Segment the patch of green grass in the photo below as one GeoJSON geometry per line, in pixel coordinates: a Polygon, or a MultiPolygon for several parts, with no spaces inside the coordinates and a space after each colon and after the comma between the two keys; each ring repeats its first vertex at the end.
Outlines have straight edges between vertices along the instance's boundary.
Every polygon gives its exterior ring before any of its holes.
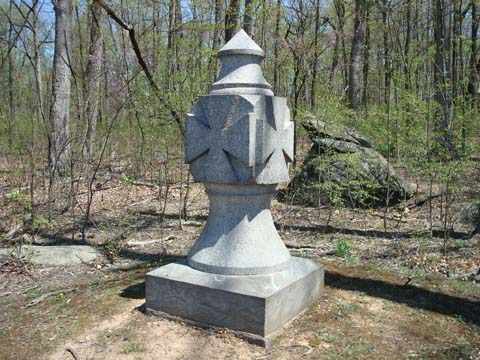
{"type": "Polygon", "coordinates": [[[316,335],[317,339],[324,342],[331,343],[337,341],[339,338],[338,334],[335,334],[327,331],[323,331],[316,335]]]}
{"type": "Polygon", "coordinates": [[[360,261],[358,257],[356,256],[351,255],[347,255],[345,259],[346,259],[346,265],[351,266],[356,266],[358,265],[360,261]]]}
{"type": "Polygon", "coordinates": [[[141,352],[145,352],[146,350],[145,346],[139,343],[135,342],[130,342],[123,348],[122,353],[123,354],[136,353],[141,352]]]}
{"type": "Polygon", "coordinates": [[[124,175],[121,181],[121,184],[126,187],[129,187],[133,185],[135,181],[135,178],[132,176],[128,175],[124,175]]]}
{"type": "Polygon", "coordinates": [[[360,339],[355,341],[348,344],[348,348],[346,348],[345,354],[345,358],[357,359],[366,357],[369,355],[373,355],[374,353],[374,346],[366,341],[367,340],[360,339]]]}
{"type": "Polygon", "coordinates": [[[338,239],[335,245],[335,249],[334,251],[336,256],[340,257],[344,257],[350,253],[353,249],[353,245],[349,242],[343,238],[339,238],[341,239],[338,239]]]}
{"type": "Polygon", "coordinates": [[[356,311],[356,306],[349,304],[338,304],[339,309],[340,311],[340,315],[344,317],[347,317],[356,311]]]}
{"type": "Polygon", "coordinates": [[[136,282],[142,278],[139,277],[135,274],[128,276],[126,280],[133,283],[134,282],[136,282]]]}
{"type": "Polygon", "coordinates": [[[32,300],[38,297],[42,294],[42,291],[40,290],[32,290],[25,293],[25,296],[27,300],[32,300]]]}
{"type": "Polygon", "coordinates": [[[439,352],[437,351],[433,351],[429,353],[425,353],[421,355],[420,359],[430,360],[439,359],[439,358],[444,359],[464,359],[468,360],[473,359],[480,359],[480,349],[476,348],[469,344],[457,344],[457,346],[444,349],[439,352]]]}
{"type": "Polygon", "coordinates": [[[452,287],[455,292],[462,294],[472,294],[470,295],[480,294],[480,285],[472,281],[468,281],[457,279],[448,279],[448,284],[452,287]]]}
{"type": "Polygon", "coordinates": [[[378,271],[382,271],[384,270],[384,266],[373,261],[369,261],[367,264],[367,268],[370,270],[378,271]]]}
{"type": "Polygon", "coordinates": [[[463,316],[458,314],[454,314],[453,316],[452,314],[452,318],[456,319],[459,322],[463,324],[465,323],[465,320],[463,316]]]}

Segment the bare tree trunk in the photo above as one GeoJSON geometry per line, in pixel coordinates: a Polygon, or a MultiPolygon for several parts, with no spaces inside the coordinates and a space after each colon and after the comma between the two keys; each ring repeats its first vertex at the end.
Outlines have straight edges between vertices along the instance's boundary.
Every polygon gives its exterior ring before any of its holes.
{"type": "Polygon", "coordinates": [[[244,30],[249,36],[253,38],[253,18],[252,20],[253,9],[254,5],[253,0],[245,0],[245,6],[243,24],[243,28],[244,30]]]}
{"type": "Polygon", "coordinates": [[[410,91],[411,89],[411,80],[410,73],[409,58],[411,38],[411,0],[406,0],[406,30],[405,34],[404,57],[404,66],[405,86],[405,90],[410,91]]]}
{"type": "Polygon", "coordinates": [[[356,111],[360,109],[361,105],[361,81],[360,81],[363,50],[364,42],[365,44],[366,24],[366,2],[363,0],[355,0],[355,8],[354,31],[352,42],[349,69],[349,79],[348,98],[350,107],[356,111]]]}
{"type": "Polygon", "coordinates": [[[49,168],[54,171],[57,169],[65,169],[69,144],[70,114],[71,70],[72,30],[73,8],[72,0],[54,0],[53,2],[55,13],[55,43],[53,67],[52,90],[52,103],[50,116],[51,120],[49,159],[49,168]]]}
{"type": "Polygon", "coordinates": [[[383,0],[382,14],[383,32],[383,38],[384,72],[384,101],[387,105],[387,100],[390,96],[390,85],[391,75],[390,56],[389,33],[389,18],[390,8],[388,0],[383,0]]]}
{"type": "Polygon", "coordinates": [[[168,49],[172,50],[174,46],[175,36],[176,18],[175,13],[176,15],[176,8],[178,4],[178,0],[170,0],[169,5],[169,13],[168,30],[168,34],[167,45],[168,49]]]}
{"type": "Polygon", "coordinates": [[[223,3],[222,0],[215,0],[215,24],[213,36],[213,45],[212,43],[213,50],[215,50],[219,49],[220,45],[220,36],[221,24],[223,3]]]}
{"type": "Polygon", "coordinates": [[[368,110],[368,84],[369,66],[370,44],[370,33],[369,20],[369,12],[367,8],[366,21],[366,36],[365,40],[364,53],[363,58],[364,56],[363,71],[363,92],[362,96],[363,102],[363,106],[366,113],[368,110]]]}
{"type": "Polygon", "coordinates": [[[275,31],[274,38],[274,70],[273,68],[274,73],[273,88],[274,93],[278,95],[279,89],[279,66],[278,62],[279,54],[280,29],[281,6],[281,0],[277,0],[276,7],[275,31]]]}
{"type": "MultiPolygon", "coordinates": [[[[406,0],[405,6],[406,8],[405,40],[403,52],[403,63],[404,83],[404,87],[408,96],[412,89],[411,76],[410,53],[410,49],[412,29],[412,24],[411,20],[412,16],[412,7],[411,0],[406,0]]],[[[408,138],[410,131],[410,129],[413,123],[412,114],[411,116],[412,109],[409,103],[407,101],[406,108],[405,134],[408,138]]]]}
{"type": "Polygon", "coordinates": [[[215,0],[214,17],[215,22],[213,32],[213,38],[210,58],[209,59],[209,70],[212,75],[213,81],[216,79],[217,73],[217,66],[218,62],[215,53],[220,47],[220,33],[222,26],[222,0],[215,0]]]}
{"type": "MultiPolygon", "coordinates": [[[[453,0],[453,26],[452,30],[451,61],[451,105],[449,110],[450,112],[450,121],[453,125],[455,123],[456,113],[456,109],[460,102],[460,99],[457,99],[459,92],[459,83],[461,79],[459,75],[460,66],[459,65],[459,54],[461,54],[461,50],[460,45],[461,38],[462,16],[461,17],[462,0],[453,0]]],[[[453,135],[449,134],[448,137],[453,139],[453,135]]],[[[453,131],[449,129],[449,132],[453,131]]]]}
{"type": "Polygon", "coordinates": [[[346,91],[348,84],[348,79],[347,58],[345,40],[344,30],[345,20],[345,5],[343,0],[334,0],[335,11],[337,16],[338,22],[336,40],[337,42],[340,41],[342,47],[343,69],[343,77],[344,85],[343,87],[346,91]]]}
{"type": "Polygon", "coordinates": [[[319,36],[320,18],[320,0],[315,0],[315,21],[314,44],[314,57],[312,67],[313,67],[312,71],[312,75],[310,101],[310,105],[313,110],[315,108],[316,88],[317,76],[318,68],[317,70],[318,64],[318,40],[319,36]]]}
{"type": "Polygon", "coordinates": [[[8,40],[8,100],[8,125],[7,129],[8,135],[8,141],[9,155],[12,156],[13,148],[13,126],[15,114],[14,97],[14,86],[13,82],[14,70],[14,64],[12,54],[13,49],[15,45],[14,42],[14,25],[12,22],[12,1],[10,1],[9,6],[9,15],[10,23],[9,21],[8,40]]]}
{"type": "MultiPolygon", "coordinates": [[[[477,35],[479,27],[479,8],[477,5],[477,0],[470,0],[471,16],[471,40],[468,76],[467,97],[469,105],[469,109],[472,117],[477,106],[477,101],[479,92],[480,80],[479,72],[480,68],[480,63],[477,63],[478,52],[477,35]]],[[[462,152],[465,153],[466,145],[466,128],[465,119],[462,120],[462,152]]]]}
{"type": "Polygon", "coordinates": [[[97,3],[93,2],[89,4],[89,42],[88,59],[85,76],[86,84],[86,129],[84,151],[87,161],[91,160],[95,153],[96,149],[95,143],[96,139],[96,126],[99,109],[100,87],[102,62],[103,56],[103,46],[102,27],[103,10],[97,3]]]}
{"type": "Polygon", "coordinates": [[[446,4],[445,0],[434,0],[433,9],[434,35],[435,48],[434,65],[434,84],[435,90],[434,99],[436,103],[435,115],[435,130],[437,134],[437,150],[451,150],[452,146],[452,141],[450,133],[450,98],[448,90],[448,86],[450,82],[450,75],[448,59],[449,53],[449,39],[450,35],[448,27],[446,23],[447,18],[446,11],[446,4]]]}
{"type": "Polygon", "coordinates": [[[225,17],[225,42],[228,42],[233,36],[235,34],[238,27],[239,16],[240,4],[239,0],[230,0],[230,3],[227,9],[225,17]]]}
{"type": "Polygon", "coordinates": [[[267,3],[267,0],[260,0],[261,8],[261,17],[260,26],[255,26],[253,31],[253,35],[257,43],[261,44],[261,48],[268,52],[269,52],[267,41],[267,19],[270,14],[269,9],[270,11],[270,2],[267,3]],[[255,28],[258,30],[255,32],[255,28]]]}
{"type": "Polygon", "coordinates": [[[175,87],[174,79],[175,80],[174,75],[178,68],[178,35],[179,29],[181,25],[181,5],[179,0],[170,0],[169,11],[169,20],[168,39],[167,46],[169,50],[168,59],[168,88],[167,86],[168,91],[173,91],[175,87]]]}
{"type": "Polygon", "coordinates": [[[42,66],[41,59],[39,29],[38,0],[34,0],[32,4],[33,18],[33,28],[34,50],[34,58],[35,78],[37,94],[37,118],[38,122],[41,119],[45,120],[44,106],[42,92],[43,94],[43,87],[41,71],[42,66]]]}
{"type": "Polygon", "coordinates": [[[469,74],[468,93],[472,103],[474,103],[479,89],[479,75],[477,67],[478,47],[477,40],[477,36],[479,25],[479,18],[478,14],[479,8],[477,5],[477,0],[470,0],[471,11],[472,15],[471,26],[471,49],[469,63],[469,74]]]}

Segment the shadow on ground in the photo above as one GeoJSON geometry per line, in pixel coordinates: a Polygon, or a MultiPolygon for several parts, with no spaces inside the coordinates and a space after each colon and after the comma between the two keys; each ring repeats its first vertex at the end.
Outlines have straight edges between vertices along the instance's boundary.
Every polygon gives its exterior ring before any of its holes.
{"type": "MultiPolygon", "coordinates": [[[[462,319],[463,321],[475,324],[480,326],[480,302],[437,292],[426,289],[413,286],[406,286],[394,284],[383,280],[354,277],[327,271],[325,274],[325,284],[330,287],[350,291],[360,292],[370,296],[404,304],[412,308],[426,310],[462,319]]],[[[145,282],[132,285],[127,287],[121,292],[120,296],[124,298],[137,299],[145,299],[145,282]]]]}
{"type": "MultiPolygon", "coordinates": [[[[281,228],[285,230],[291,230],[305,232],[309,232],[327,234],[339,234],[376,238],[401,239],[409,239],[417,237],[420,235],[430,235],[430,231],[420,232],[412,232],[390,231],[367,230],[353,229],[338,227],[318,225],[314,226],[305,226],[287,225],[283,223],[274,222],[277,229],[281,228]]],[[[470,234],[461,232],[451,231],[448,234],[451,239],[469,239],[470,234]]],[[[433,230],[431,235],[434,237],[438,237],[443,238],[445,234],[443,230],[433,230]]]]}
{"type": "MultiPolygon", "coordinates": [[[[154,210],[139,210],[130,212],[127,218],[119,218],[105,217],[95,220],[95,223],[91,221],[86,223],[79,222],[73,225],[63,227],[54,231],[44,231],[32,233],[26,232],[32,235],[37,235],[43,237],[48,243],[48,245],[93,245],[89,239],[86,240],[79,237],[82,227],[85,226],[85,231],[88,232],[94,229],[102,228],[113,233],[116,231],[124,232],[132,229],[128,225],[128,220],[135,224],[134,229],[138,232],[154,227],[163,226],[171,227],[171,225],[167,225],[167,221],[179,221],[179,214],[172,214],[168,213],[164,214],[154,210]]],[[[188,217],[188,221],[206,222],[207,216],[202,215],[193,215],[188,217]]]]}
{"type": "Polygon", "coordinates": [[[394,284],[381,280],[348,276],[332,272],[326,272],[325,277],[325,284],[331,287],[351,291],[357,291],[373,297],[381,298],[403,304],[413,308],[426,310],[454,317],[460,318],[464,321],[480,325],[480,302],[474,301],[413,286],[406,286],[394,284]]]}

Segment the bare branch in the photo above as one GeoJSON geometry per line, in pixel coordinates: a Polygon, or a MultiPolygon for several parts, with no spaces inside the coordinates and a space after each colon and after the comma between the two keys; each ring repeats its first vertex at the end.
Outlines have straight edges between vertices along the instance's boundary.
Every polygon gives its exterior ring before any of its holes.
{"type": "Polygon", "coordinates": [[[149,69],[142,55],[138,42],[136,38],[135,31],[133,25],[129,24],[124,21],[118,16],[115,13],[103,0],[94,0],[97,4],[103,8],[106,12],[119,26],[128,31],[130,41],[138,61],[142,69],[145,74],[150,85],[156,94],[157,98],[164,107],[168,110],[175,121],[183,137],[184,135],[184,130],[181,116],[174,108],[170,102],[165,98],[161,96],[161,91],[154,79],[152,74],[149,69]]]}

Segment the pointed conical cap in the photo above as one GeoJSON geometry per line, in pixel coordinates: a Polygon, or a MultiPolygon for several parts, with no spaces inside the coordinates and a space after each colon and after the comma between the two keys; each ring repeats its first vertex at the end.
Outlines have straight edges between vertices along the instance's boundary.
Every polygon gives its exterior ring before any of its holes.
{"type": "Polygon", "coordinates": [[[218,53],[218,57],[240,54],[247,55],[252,55],[259,56],[263,58],[265,55],[264,51],[253,41],[243,29],[241,29],[226,44],[220,49],[218,53]]]}
{"type": "Polygon", "coordinates": [[[264,78],[260,64],[265,55],[264,51],[252,40],[244,30],[240,30],[236,34],[218,53],[221,63],[221,70],[216,80],[213,84],[211,88],[210,94],[239,94],[262,95],[273,95],[272,88],[264,78]]]}

